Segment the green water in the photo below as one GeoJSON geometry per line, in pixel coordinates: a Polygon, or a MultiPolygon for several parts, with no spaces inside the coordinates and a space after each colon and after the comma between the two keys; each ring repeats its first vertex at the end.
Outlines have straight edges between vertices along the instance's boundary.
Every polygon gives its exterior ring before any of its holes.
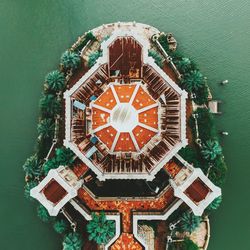
{"type": "Polygon", "coordinates": [[[0,156],[1,177],[0,186],[0,218],[0,250],[13,250],[17,249],[26,250],[54,250],[61,249],[60,239],[49,225],[42,223],[36,216],[35,206],[23,198],[23,181],[24,177],[21,167],[26,157],[31,154],[36,136],[36,126],[38,114],[38,100],[45,74],[56,67],[61,53],[75,41],[77,37],[85,31],[103,23],[134,20],[152,25],[164,31],[172,31],[175,35],[180,44],[180,48],[188,55],[198,62],[203,73],[208,76],[215,97],[223,101],[222,107],[223,115],[215,119],[219,130],[224,129],[230,132],[230,136],[223,139],[224,151],[230,171],[224,189],[224,203],[211,219],[212,234],[209,250],[250,250],[250,201],[249,197],[250,167],[248,161],[250,149],[250,111],[249,107],[250,95],[249,67],[250,63],[250,28],[250,5],[249,0],[155,0],[149,1],[141,0],[133,1],[113,0],[109,1],[99,0],[60,0],[0,0],[0,82],[1,86],[0,95],[0,156]],[[223,79],[229,79],[230,84],[224,87],[219,86],[218,82],[223,79]]]}

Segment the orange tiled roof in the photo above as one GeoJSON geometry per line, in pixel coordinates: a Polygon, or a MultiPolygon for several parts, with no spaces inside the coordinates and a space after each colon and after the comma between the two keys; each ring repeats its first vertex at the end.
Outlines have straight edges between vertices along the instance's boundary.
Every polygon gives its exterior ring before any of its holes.
{"type": "Polygon", "coordinates": [[[181,167],[173,161],[169,162],[164,166],[165,171],[167,171],[169,175],[173,177],[173,178],[178,174],[181,169],[181,167]]]}
{"type": "Polygon", "coordinates": [[[111,246],[111,250],[141,250],[143,249],[141,245],[135,240],[133,234],[126,233],[122,233],[115,243],[111,246]]]}
{"type": "Polygon", "coordinates": [[[133,103],[132,103],[134,107],[138,110],[142,108],[146,107],[150,105],[155,104],[155,102],[144,90],[141,86],[140,86],[138,90],[134,100],[133,103]]]}
{"type": "Polygon", "coordinates": [[[175,198],[173,193],[173,189],[169,188],[163,192],[161,196],[154,199],[150,199],[120,200],[103,200],[101,199],[95,200],[85,189],[81,188],[78,191],[78,196],[83,202],[85,204],[93,211],[102,211],[100,210],[109,211],[118,211],[122,214],[122,218],[123,232],[131,232],[132,228],[131,227],[131,215],[132,211],[161,211],[171,204],[175,198]]]}
{"type": "Polygon", "coordinates": [[[138,151],[144,147],[153,136],[155,136],[158,130],[158,103],[143,89],[142,85],[138,83],[139,84],[126,84],[112,85],[98,98],[93,102],[92,109],[92,129],[95,134],[111,151],[132,152],[138,151]],[[135,124],[131,129],[126,130],[126,125],[116,128],[112,118],[114,116],[115,110],[119,109],[120,105],[124,105],[125,103],[127,110],[118,110],[118,117],[124,116],[124,122],[130,123],[131,122],[135,124]],[[132,119],[128,114],[128,113],[133,113],[132,119]]]}

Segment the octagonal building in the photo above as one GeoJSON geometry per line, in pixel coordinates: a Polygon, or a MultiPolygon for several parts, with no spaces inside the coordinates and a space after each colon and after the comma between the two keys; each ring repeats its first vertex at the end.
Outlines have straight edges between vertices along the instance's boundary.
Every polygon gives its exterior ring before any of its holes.
{"type": "Polygon", "coordinates": [[[179,150],[187,145],[186,132],[186,103],[187,93],[183,90],[156,64],[153,58],[148,55],[150,49],[150,41],[144,37],[134,29],[129,31],[117,30],[105,41],[101,45],[102,56],[98,59],[93,67],[85,74],[68,90],[64,93],[65,103],[65,136],[64,145],[72,150],[97,176],[100,180],[111,179],[141,179],[152,180],[157,172],[166,165],[179,150]]]}

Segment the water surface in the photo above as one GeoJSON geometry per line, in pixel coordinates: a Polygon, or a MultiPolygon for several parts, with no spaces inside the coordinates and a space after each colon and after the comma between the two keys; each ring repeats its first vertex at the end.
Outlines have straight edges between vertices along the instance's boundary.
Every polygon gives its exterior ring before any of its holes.
{"type": "Polygon", "coordinates": [[[129,1],[117,0],[74,0],[70,1],[64,0],[0,0],[0,70],[1,75],[0,108],[1,119],[0,126],[0,162],[1,172],[0,193],[1,201],[0,205],[1,227],[0,237],[2,250],[8,250],[22,249],[29,250],[54,250],[61,249],[61,239],[50,226],[43,223],[37,218],[35,206],[23,198],[23,181],[24,177],[21,167],[25,159],[32,152],[36,134],[36,127],[38,115],[38,102],[45,74],[57,66],[61,53],[73,43],[79,35],[88,30],[103,23],[133,20],[153,25],[161,30],[173,32],[179,43],[179,47],[189,56],[198,62],[203,73],[208,77],[214,98],[223,101],[222,107],[223,115],[216,118],[218,129],[229,131],[230,135],[222,141],[227,162],[230,169],[227,181],[224,187],[223,205],[211,219],[212,234],[209,250],[245,250],[250,249],[250,201],[249,197],[250,167],[248,160],[250,149],[250,107],[250,76],[249,71],[250,59],[250,28],[250,2],[246,0],[155,0],[148,1],[144,0],[129,1]],[[223,79],[229,79],[229,85],[222,87],[217,83],[223,79]]]}

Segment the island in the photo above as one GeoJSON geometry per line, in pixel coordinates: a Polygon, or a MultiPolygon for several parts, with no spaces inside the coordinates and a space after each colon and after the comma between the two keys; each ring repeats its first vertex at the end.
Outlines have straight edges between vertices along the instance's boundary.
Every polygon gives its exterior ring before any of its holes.
{"type": "Polygon", "coordinates": [[[58,69],[51,72],[45,77],[43,92],[39,103],[40,115],[38,126],[38,137],[33,155],[27,159],[23,166],[25,173],[25,196],[36,204],[38,217],[45,222],[52,224],[56,232],[62,235],[62,249],[67,250],[90,249],[120,250],[207,249],[210,236],[209,215],[218,208],[222,200],[221,186],[224,182],[227,169],[213,118],[213,113],[218,113],[218,103],[212,97],[207,78],[203,76],[196,64],[177,49],[177,42],[172,33],[164,33],[151,26],[134,22],[118,22],[103,25],[85,33],[72,47],[62,54],[58,69]]]}

